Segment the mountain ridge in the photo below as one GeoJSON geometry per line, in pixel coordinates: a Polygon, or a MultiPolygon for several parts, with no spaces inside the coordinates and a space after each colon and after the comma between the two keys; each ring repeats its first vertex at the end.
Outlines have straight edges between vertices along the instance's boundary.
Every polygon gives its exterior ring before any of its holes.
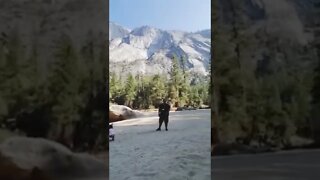
{"type": "Polygon", "coordinates": [[[134,74],[140,73],[145,74],[160,74],[169,72],[173,55],[176,55],[178,58],[185,57],[186,61],[185,68],[193,73],[204,75],[208,73],[211,56],[210,52],[211,46],[211,30],[207,29],[195,32],[165,30],[149,26],[143,26],[135,28],[130,31],[126,28],[114,22],[109,22],[109,31],[110,71],[118,73],[125,74],[129,73],[134,74]],[[134,62],[138,64],[136,66],[134,62]]]}

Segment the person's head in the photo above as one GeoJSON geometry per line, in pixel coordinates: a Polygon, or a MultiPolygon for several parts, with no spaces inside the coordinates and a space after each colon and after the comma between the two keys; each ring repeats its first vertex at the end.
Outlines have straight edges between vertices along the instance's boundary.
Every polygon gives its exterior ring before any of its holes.
{"type": "Polygon", "coordinates": [[[169,99],[168,98],[164,98],[163,101],[163,103],[167,103],[168,104],[169,103],[169,99]]]}
{"type": "Polygon", "coordinates": [[[109,124],[109,129],[112,129],[113,128],[113,124],[109,124]]]}

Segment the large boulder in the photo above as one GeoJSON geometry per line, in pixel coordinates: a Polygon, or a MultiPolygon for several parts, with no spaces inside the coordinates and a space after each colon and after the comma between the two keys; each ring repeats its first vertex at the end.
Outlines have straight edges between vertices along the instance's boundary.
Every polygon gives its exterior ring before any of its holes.
{"type": "Polygon", "coordinates": [[[140,111],[133,110],[130,108],[126,106],[122,105],[110,105],[109,107],[111,112],[112,112],[111,114],[114,114],[115,115],[110,115],[110,114],[109,112],[109,117],[111,116],[115,117],[119,117],[117,118],[121,119],[123,118],[123,120],[126,119],[136,118],[140,116],[143,116],[143,113],[139,112],[140,111]]]}
{"type": "Polygon", "coordinates": [[[5,157],[0,153],[0,179],[7,180],[51,180],[51,178],[38,168],[34,168],[31,170],[29,170],[23,169],[19,167],[9,159],[5,157]]]}
{"type": "Polygon", "coordinates": [[[121,115],[117,114],[114,112],[109,110],[109,123],[114,122],[125,120],[125,118],[121,115]]]}
{"type": "Polygon", "coordinates": [[[99,160],[92,156],[88,154],[73,153],[65,147],[55,142],[40,138],[13,137],[6,140],[0,146],[0,153],[5,157],[11,159],[12,162],[18,166],[16,167],[32,172],[36,168],[37,168],[54,179],[90,179],[95,178],[93,179],[107,178],[107,164],[105,161],[99,160]]]}

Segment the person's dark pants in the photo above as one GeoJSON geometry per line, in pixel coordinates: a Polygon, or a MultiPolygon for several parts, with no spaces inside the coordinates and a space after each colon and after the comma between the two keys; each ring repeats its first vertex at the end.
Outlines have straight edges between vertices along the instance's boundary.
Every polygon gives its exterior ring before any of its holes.
{"type": "Polygon", "coordinates": [[[165,125],[166,130],[168,126],[169,117],[168,116],[164,119],[165,125]]]}
{"type": "Polygon", "coordinates": [[[159,128],[160,130],[163,122],[165,123],[165,127],[167,130],[169,118],[168,116],[161,116],[159,119],[159,128]]]}

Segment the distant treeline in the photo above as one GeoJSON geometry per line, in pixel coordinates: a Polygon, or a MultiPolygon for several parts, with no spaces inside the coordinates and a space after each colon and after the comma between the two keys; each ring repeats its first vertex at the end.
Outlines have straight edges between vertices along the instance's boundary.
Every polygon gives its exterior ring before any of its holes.
{"type": "Polygon", "coordinates": [[[157,107],[163,98],[167,98],[170,99],[172,105],[176,107],[189,106],[198,107],[202,105],[210,105],[210,100],[209,93],[210,75],[201,77],[193,77],[185,68],[185,58],[181,57],[173,56],[171,69],[168,74],[146,75],[139,74],[135,76],[131,74],[124,78],[120,74],[110,73],[109,80],[110,81],[109,88],[109,96],[111,102],[131,107],[137,109],[148,109],[157,107]]]}
{"type": "Polygon", "coordinates": [[[105,43],[99,41],[90,33],[88,33],[87,42],[79,49],[76,48],[71,38],[66,34],[62,34],[47,50],[48,54],[39,56],[39,45],[35,39],[33,44],[25,45],[18,31],[13,31],[7,34],[2,33],[0,46],[0,124],[6,129],[14,130],[18,129],[23,132],[28,136],[37,137],[43,137],[58,141],[75,149],[79,149],[93,148],[96,144],[98,140],[106,145],[107,141],[103,138],[107,135],[106,124],[107,101],[106,80],[106,75],[107,57],[105,43]]]}

